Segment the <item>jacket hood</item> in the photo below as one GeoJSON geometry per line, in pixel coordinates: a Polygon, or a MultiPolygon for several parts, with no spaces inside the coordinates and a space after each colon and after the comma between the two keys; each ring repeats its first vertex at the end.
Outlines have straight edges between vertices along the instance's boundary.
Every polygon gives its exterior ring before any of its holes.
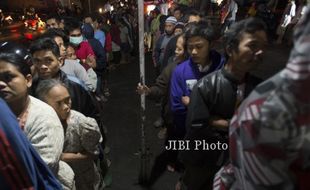
{"type": "Polygon", "coordinates": [[[93,27],[89,24],[87,24],[89,23],[85,24],[82,26],[82,30],[83,36],[87,39],[93,39],[94,37],[94,31],[93,27]]]}

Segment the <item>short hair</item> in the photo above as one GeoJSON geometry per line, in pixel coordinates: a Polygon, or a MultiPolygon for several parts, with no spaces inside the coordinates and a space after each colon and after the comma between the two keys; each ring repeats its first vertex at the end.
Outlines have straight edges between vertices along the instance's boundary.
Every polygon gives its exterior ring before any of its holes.
{"type": "Polygon", "coordinates": [[[101,15],[97,13],[92,13],[94,14],[86,14],[88,15],[84,16],[84,19],[88,17],[90,17],[94,23],[96,21],[99,23],[103,23],[103,19],[101,15]]]}
{"type": "Polygon", "coordinates": [[[47,38],[39,38],[39,39],[33,42],[30,46],[30,51],[32,55],[36,52],[39,51],[43,50],[47,51],[51,51],[57,58],[60,57],[60,52],[59,48],[57,44],[54,40],[55,39],[47,38]]]}
{"type": "Polygon", "coordinates": [[[81,28],[82,25],[81,24],[78,20],[74,19],[70,19],[70,22],[65,22],[65,31],[67,34],[67,35],[71,34],[69,33],[75,30],[78,29],[82,31],[81,28]]]}
{"type": "Polygon", "coordinates": [[[46,21],[50,19],[55,19],[59,24],[61,21],[61,20],[60,16],[59,16],[56,14],[51,14],[53,15],[49,15],[46,19],[46,21]]]}
{"type": "Polygon", "coordinates": [[[48,29],[41,37],[44,38],[48,38],[55,39],[57,37],[61,37],[64,41],[68,41],[67,37],[64,32],[60,29],[56,28],[52,28],[48,29]]]}
{"type": "Polygon", "coordinates": [[[180,11],[181,14],[184,14],[184,9],[183,8],[179,6],[180,7],[176,7],[174,10],[174,13],[176,11],[180,11]]]}
{"type": "Polygon", "coordinates": [[[238,52],[238,48],[240,40],[244,33],[248,33],[252,34],[256,32],[257,31],[265,31],[266,33],[266,27],[265,23],[261,20],[257,18],[247,18],[249,19],[245,19],[233,24],[230,28],[224,35],[224,41],[225,49],[228,48],[232,50],[237,50],[238,52]]]}
{"type": "Polygon", "coordinates": [[[209,41],[209,42],[213,41],[213,40],[215,36],[214,30],[212,26],[207,23],[209,22],[204,21],[200,21],[198,22],[190,23],[186,26],[185,31],[185,39],[187,42],[189,38],[196,37],[196,36],[201,37],[209,41]]]}
{"type": "Polygon", "coordinates": [[[195,9],[192,9],[187,12],[188,17],[191,16],[197,16],[201,17],[201,18],[205,16],[204,13],[199,11],[195,9]]]}
{"type": "Polygon", "coordinates": [[[12,42],[5,42],[0,44],[0,60],[3,61],[7,62],[13,65],[25,76],[32,73],[30,68],[32,64],[31,57],[31,56],[28,50],[23,46],[19,44],[12,42]]]}
{"type": "Polygon", "coordinates": [[[65,87],[68,91],[68,88],[64,83],[57,79],[47,79],[45,80],[41,80],[38,85],[35,91],[35,94],[37,98],[43,101],[46,101],[45,98],[49,91],[54,87],[59,85],[65,87]]]}

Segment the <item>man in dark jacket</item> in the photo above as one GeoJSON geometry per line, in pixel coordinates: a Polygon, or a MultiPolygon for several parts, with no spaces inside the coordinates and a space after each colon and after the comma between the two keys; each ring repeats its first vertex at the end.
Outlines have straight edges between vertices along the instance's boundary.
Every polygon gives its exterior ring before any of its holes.
{"type": "Polygon", "coordinates": [[[94,118],[97,118],[97,111],[90,95],[88,91],[79,84],[68,79],[67,75],[63,71],[59,70],[63,63],[63,59],[60,55],[59,47],[53,39],[47,38],[41,38],[34,42],[30,47],[30,51],[32,55],[33,59],[33,64],[36,69],[38,73],[38,78],[34,79],[32,86],[33,93],[34,92],[38,84],[41,80],[48,79],[58,79],[68,86],[68,88],[72,101],[72,109],[73,109],[82,113],[86,116],[94,118]]]}
{"type": "Polygon", "coordinates": [[[237,94],[238,85],[243,82],[247,73],[254,68],[257,64],[261,63],[261,57],[263,53],[264,47],[267,42],[267,37],[264,22],[251,18],[239,22],[232,26],[230,30],[224,35],[226,51],[229,58],[224,68],[207,75],[202,78],[195,86],[191,94],[191,100],[188,107],[187,122],[187,133],[185,139],[189,141],[188,151],[184,151],[180,153],[181,159],[185,165],[185,169],[184,181],[188,188],[197,190],[212,189],[213,177],[215,173],[224,163],[228,158],[228,129],[229,121],[232,117],[238,103],[237,94]]]}

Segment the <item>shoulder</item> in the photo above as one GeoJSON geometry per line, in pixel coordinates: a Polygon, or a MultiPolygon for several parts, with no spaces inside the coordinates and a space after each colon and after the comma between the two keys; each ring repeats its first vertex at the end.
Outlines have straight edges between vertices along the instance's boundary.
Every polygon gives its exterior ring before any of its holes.
{"type": "MultiPolygon", "coordinates": [[[[54,109],[44,102],[38,99],[31,96],[30,97],[30,103],[28,111],[29,111],[28,116],[26,123],[26,127],[27,126],[31,127],[42,126],[41,128],[46,128],[46,130],[50,130],[49,129],[53,124],[53,127],[57,127],[56,126],[62,129],[62,126],[58,117],[54,109]]],[[[57,129],[55,128],[54,128],[55,130],[57,129]]]]}
{"type": "Polygon", "coordinates": [[[53,115],[53,117],[55,113],[54,109],[44,102],[32,96],[30,96],[30,100],[29,111],[30,112],[34,114],[41,115],[45,115],[47,117],[49,115],[53,115]]]}

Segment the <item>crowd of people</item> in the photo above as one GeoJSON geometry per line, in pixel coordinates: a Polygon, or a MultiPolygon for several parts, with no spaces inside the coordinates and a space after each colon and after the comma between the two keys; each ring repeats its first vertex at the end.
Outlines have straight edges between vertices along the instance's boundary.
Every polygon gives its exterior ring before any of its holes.
{"type": "MultiPolygon", "coordinates": [[[[165,140],[162,152],[156,158],[146,186],[151,187],[166,170],[180,173],[180,177],[175,186],[175,190],[236,189],[309,189],[310,185],[306,182],[309,175],[308,145],[309,139],[309,93],[306,87],[310,78],[309,63],[309,28],[310,12],[306,2],[299,3],[297,15],[295,1],[290,2],[279,25],[279,35],[278,42],[283,39],[286,28],[290,24],[294,31],[293,48],[286,68],[271,78],[258,85],[262,80],[252,82],[249,73],[260,65],[270,39],[270,27],[265,20],[257,18],[256,4],[251,6],[245,18],[238,18],[238,1],[228,0],[223,2],[219,23],[221,27],[217,28],[208,17],[190,6],[187,0],[173,3],[166,16],[157,7],[145,18],[145,52],[151,52],[156,80],[152,86],[138,83],[136,90],[138,94],[142,94],[161,103],[160,123],[158,122],[165,140]],[[221,51],[214,46],[215,41],[223,45],[221,51]]],[[[137,52],[138,36],[137,12],[123,9],[119,9],[110,14],[88,14],[79,19],[65,15],[50,15],[46,21],[46,31],[28,47],[15,42],[1,42],[0,47],[0,168],[0,185],[6,189],[65,189],[96,190],[105,188],[109,184],[107,180],[110,161],[107,156],[109,150],[103,118],[103,106],[110,96],[108,74],[119,65],[131,63],[137,52]]]]}
{"type": "MultiPolygon", "coordinates": [[[[138,83],[136,91],[152,99],[161,101],[161,110],[160,119],[153,124],[162,127],[161,132],[165,134],[165,143],[162,153],[156,157],[147,185],[151,187],[165,171],[180,172],[180,179],[176,184],[176,189],[202,190],[209,189],[271,189],[276,187],[280,189],[307,189],[308,184],[304,178],[309,175],[306,163],[307,158],[300,161],[302,153],[295,152],[291,155],[290,147],[299,152],[300,148],[295,142],[305,147],[308,141],[302,136],[307,134],[296,128],[310,125],[304,120],[299,122],[298,116],[289,112],[293,109],[297,109],[295,113],[300,113],[301,106],[296,102],[298,90],[286,95],[295,82],[304,82],[309,79],[307,74],[301,79],[301,73],[305,71],[310,58],[301,52],[307,51],[307,44],[309,16],[306,12],[308,2],[298,2],[300,13],[292,17],[296,22],[289,22],[290,26],[298,29],[299,35],[295,35],[295,45],[287,68],[279,74],[255,88],[263,79],[253,81],[249,73],[254,71],[262,61],[268,45],[274,43],[270,30],[270,26],[257,12],[255,2],[249,9],[244,19],[237,15],[239,5],[237,1],[229,0],[223,2],[220,18],[220,29],[213,25],[210,19],[194,9],[183,5],[175,4],[169,9],[169,16],[162,15],[158,9],[153,10],[146,27],[146,48],[152,52],[156,81],[151,87],[138,83]],[[220,42],[223,46],[220,52],[213,46],[215,41],[220,42]],[[296,136],[290,138],[291,130],[296,132],[296,136]],[[301,81],[295,81],[291,75],[295,75],[301,81]],[[285,139],[289,140],[288,144],[284,143],[285,139]]],[[[288,9],[292,8],[293,1],[288,3],[288,9]]],[[[283,19],[279,22],[279,28],[283,27],[283,19]]],[[[287,19],[288,10],[282,16],[287,19]]],[[[303,101],[304,106],[309,104],[303,101]]],[[[279,34],[279,38],[284,37],[279,34]]]]}

